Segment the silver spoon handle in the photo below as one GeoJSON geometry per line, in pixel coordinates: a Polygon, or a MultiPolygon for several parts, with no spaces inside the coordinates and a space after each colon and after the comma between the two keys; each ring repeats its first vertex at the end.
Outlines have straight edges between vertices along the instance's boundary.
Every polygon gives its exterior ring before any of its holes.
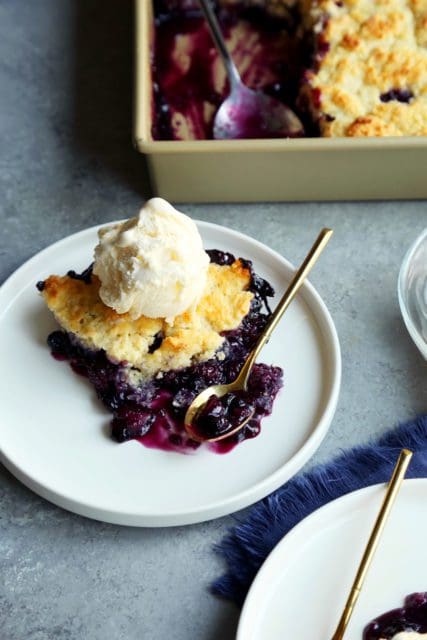
{"type": "Polygon", "coordinates": [[[242,368],[238,377],[238,382],[245,387],[253,365],[263,347],[268,340],[284,313],[290,304],[328,242],[333,233],[333,229],[324,228],[320,233],[302,264],[295,274],[292,280],[273,313],[257,342],[242,368]]]}
{"type": "Polygon", "coordinates": [[[232,90],[236,85],[241,83],[240,75],[235,65],[227,48],[218,22],[209,0],[199,0],[199,4],[210,29],[211,34],[217,49],[221,56],[227,73],[231,88],[232,90]]]}

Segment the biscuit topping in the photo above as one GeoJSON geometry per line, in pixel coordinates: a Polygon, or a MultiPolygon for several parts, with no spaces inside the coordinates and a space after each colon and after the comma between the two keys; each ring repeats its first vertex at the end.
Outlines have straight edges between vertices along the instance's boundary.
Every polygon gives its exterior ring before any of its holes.
{"type": "Polygon", "coordinates": [[[345,0],[339,3],[333,0],[301,0],[307,30],[314,34],[317,53],[313,68],[308,72],[303,93],[308,96],[312,115],[319,123],[321,135],[333,137],[340,136],[382,136],[427,135],[427,2],[423,0],[345,0]]]}
{"type": "Polygon", "coordinates": [[[251,279],[250,271],[238,259],[229,265],[209,264],[205,288],[197,305],[179,315],[170,323],[164,319],[141,316],[135,319],[128,313],[120,314],[103,303],[99,295],[100,282],[97,276],[93,275],[89,284],[69,276],[51,276],[45,280],[41,293],[62,328],[69,333],[74,334],[82,345],[92,350],[104,350],[111,361],[128,363],[129,367],[137,370],[136,374],[145,377],[152,377],[159,372],[182,368],[211,357],[219,350],[223,342],[222,332],[236,329],[249,311],[253,293],[248,290],[251,279]]]}

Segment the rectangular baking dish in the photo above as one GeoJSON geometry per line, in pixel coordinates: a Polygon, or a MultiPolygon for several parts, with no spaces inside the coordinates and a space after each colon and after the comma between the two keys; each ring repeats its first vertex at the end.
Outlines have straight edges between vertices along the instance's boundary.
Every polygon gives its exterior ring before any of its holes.
{"type": "Polygon", "coordinates": [[[335,200],[406,199],[421,199],[427,197],[427,137],[363,138],[321,138],[223,141],[206,140],[194,141],[154,141],[151,134],[152,112],[152,91],[151,66],[154,32],[152,0],[135,0],[135,51],[134,142],[136,149],[146,157],[154,193],[175,202],[234,202],[335,200]]]}

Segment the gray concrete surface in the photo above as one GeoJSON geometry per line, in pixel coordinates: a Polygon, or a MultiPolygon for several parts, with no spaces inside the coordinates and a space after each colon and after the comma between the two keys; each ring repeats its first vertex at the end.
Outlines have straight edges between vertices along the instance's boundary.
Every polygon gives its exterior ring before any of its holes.
{"type": "MultiPolygon", "coordinates": [[[[131,99],[131,11],[129,2],[81,0],[0,0],[0,193],[0,283],[26,259],[55,240],[93,224],[132,215],[149,194],[142,160],[130,147],[131,99]]],[[[4,468],[0,468],[0,640],[167,640],[232,640],[239,615],[234,607],[208,594],[208,585],[223,569],[212,548],[235,521],[233,515],[200,525],[167,529],[134,529],[103,524],[74,515],[49,504],[22,486],[4,468]]],[[[343,382],[338,409],[329,434],[310,464],[329,459],[337,449],[359,443],[427,409],[426,366],[409,339],[400,317],[395,287],[399,265],[407,247],[427,223],[426,202],[218,205],[180,207],[194,217],[246,231],[297,263],[321,225],[333,226],[336,236],[311,277],[332,313],[342,342],[343,382]]],[[[2,385],[7,378],[7,362],[1,356],[0,367],[2,385]]]]}

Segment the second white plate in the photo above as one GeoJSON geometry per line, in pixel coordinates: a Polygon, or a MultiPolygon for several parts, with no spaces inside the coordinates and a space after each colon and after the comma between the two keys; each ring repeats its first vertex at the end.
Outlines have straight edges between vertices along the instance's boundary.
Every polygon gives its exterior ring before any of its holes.
{"type": "MultiPolygon", "coordinates": [[[[338,398],[341,373],[340,349],[334,325],[324,304],[312,286],[306,283],[288,311],[262,354],[262,361],[281,365],[284,371],[284,387],[277,397],[272,415],[264,420],[261,435],[238,446],[228,454],[218,455],[202,449],[189,456],[149,449],[134,441],[119,445],[109,438],[110,416],[97,400],[88,382],[73,373],[67,363],[53,361],[46,344],[46,337],[56,324],[35,290],[35,283],[53,273],[63,274],[70,269],[83,270],[91,261],[98,234],[95,227],[66,238],[38,254],[19,269],[0,289],[0,369],[4,383],[0,386],[1,426],[1,460],[12,473],[31,489],[62,507],[86,516],[114,523],[139,526],[166,526],[199,522],[236,511],[267,495],[296,473],[316,450],[330,425],[338,398]]],[[[200,222],[199,227],[206,248],[218,248],[253,260],[256,271],[271,282],[279,297],[287,285],[293,272],[291,265],[279,255],[251,238],[216,225],[200,222]]]]}
{"type": "MultiPolygon", "coordinates": [[[[281,640],[293,638],[300,640],[327,640],[331,638],[340,617],[370,532],[385,492],[385,485],[378,485],[347,495],[321,508],[298,525],[281,541],[267,559],[257,576],[245,602],[238,629],[237,640],[281,640]]],[[[397,498],[346,633],[345,640],[362,640],[363,629],[370,621],[386,611],[403,606],[404,597],[410,593],[427,591],[426,563],[427,515],[427,479],[405,481],[397,498]]]]}

